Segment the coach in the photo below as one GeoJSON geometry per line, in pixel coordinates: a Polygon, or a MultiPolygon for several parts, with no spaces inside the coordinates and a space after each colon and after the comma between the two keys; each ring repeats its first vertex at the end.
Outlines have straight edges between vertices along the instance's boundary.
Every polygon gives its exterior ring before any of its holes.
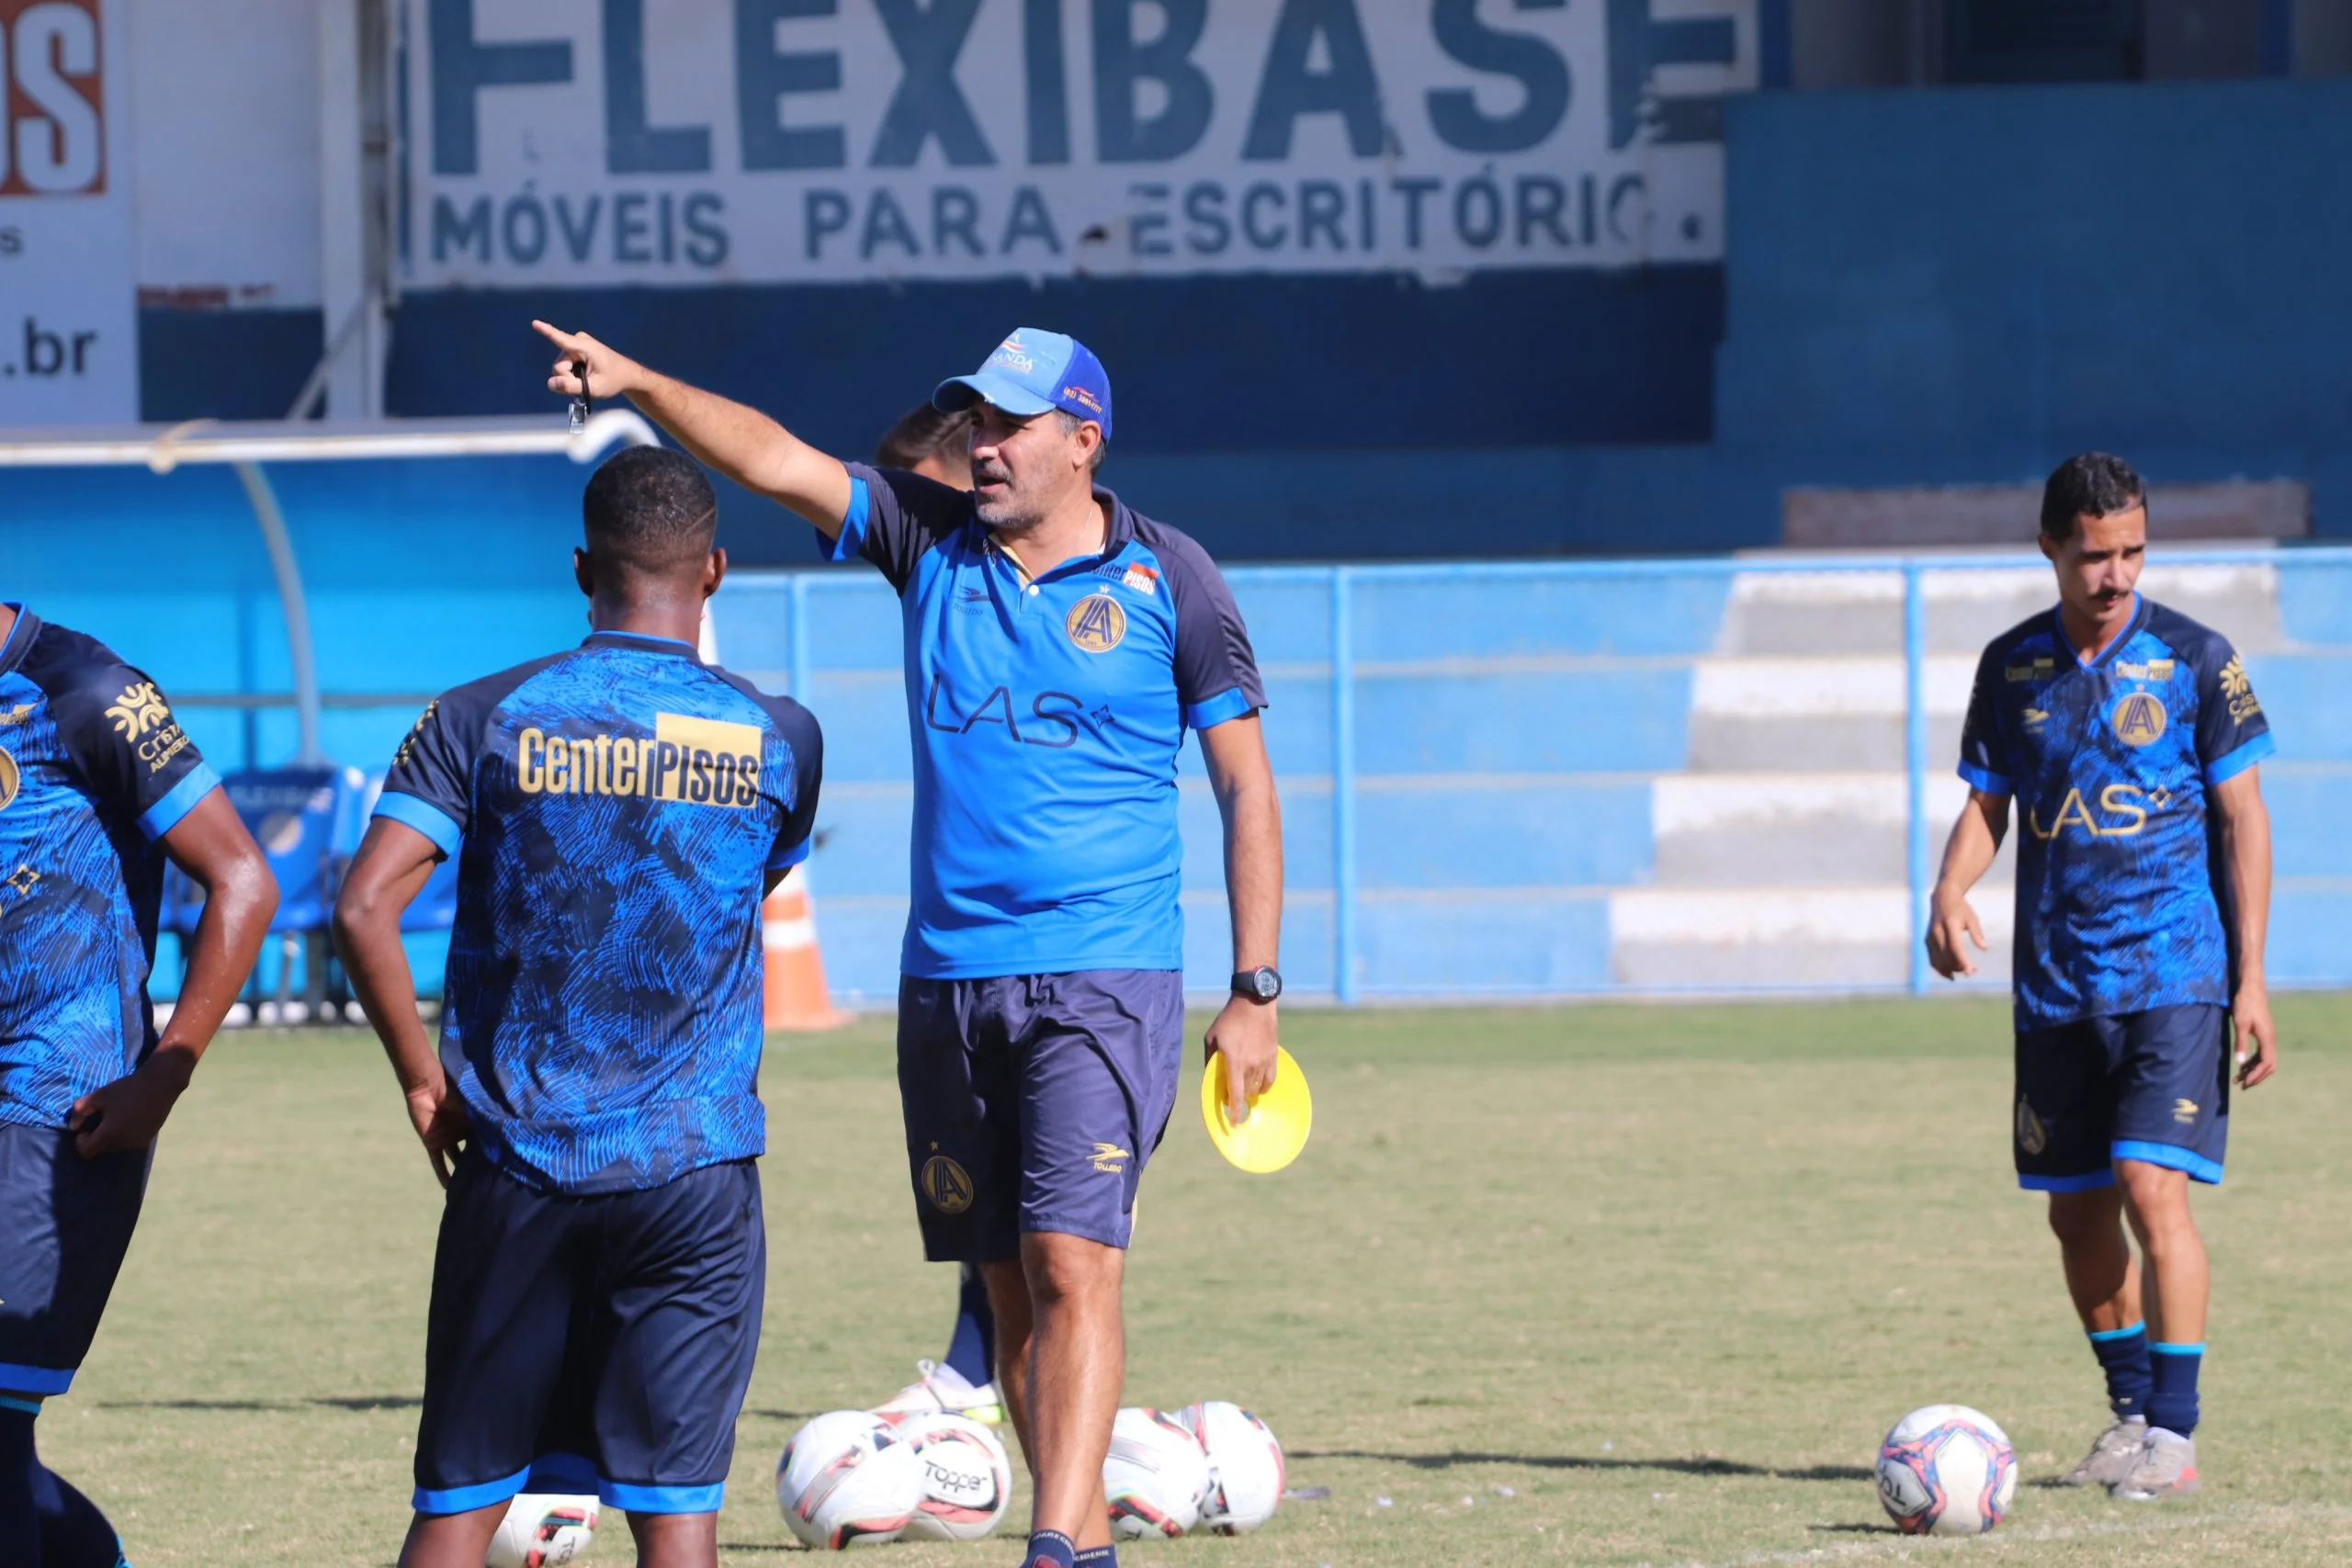
{"type": "Polygon", "coordinates": [[[868,559],[899,592],[915,784],[910,911],[903,949],[897,1049],[910,1167],[928,1256],[981,1265],[998,1317],[1000,1383],[1028,1457],[1035,1491],[1029,1563],[1112,1562],[1101,1472],[1125,1370],[1119,1295],[1136,1183],[1173,1108],[1183,1037],[1177,757],[1186,728],[1196,730],[1223,820],[1234,952],[1233,996],[1205,1036],[1244,1094],[1261,1093],[1274,1077],[1281,850],[1279,807],[1258,716],[1265,698],[1246,629],[1216,567],[1191,538],[1132,511],[1093,480],[1113,433],[1112,389],[1097,357],[1068,336],[1022,328],[976,372],[941,384],[935,405],[971,412],[973,491],[824,456],[757,412],[651,372],[590,337],[536,324],[562,352],[548,385],[569,393],[581,360],[594,396],[626,395],[704,462],[812,521],[836,560],[868,559]]]}

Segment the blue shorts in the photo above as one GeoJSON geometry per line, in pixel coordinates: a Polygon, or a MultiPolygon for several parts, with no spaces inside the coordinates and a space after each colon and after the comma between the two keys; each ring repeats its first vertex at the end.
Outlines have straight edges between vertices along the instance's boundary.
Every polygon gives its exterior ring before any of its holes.
{"type": "Polygon", "coordinates": [[[43,1396],[65,1393],[95,1336],[140,1214],[153,1149],[85,1158],[76,1152],[71,1131],[0,1122],[0,1390],[43,1396]]]}
{"type": "Polygon", "coordinates": [[[634,1513],[703,1513],[719,1509],[760,1329],[766,1262],[758,1171],[750,1160],[706,1167],[654,1189],[578,1197],[533,1190],[470,1151],[460,1162],[447,1194],[436,1247],[413,1506],[420,1514],[451,1514],[503,1503],[523,1490],[533,1473],[575,1477],[564,1490],[595,1491],[605,1504],[634,1513]]]}
{"type": "Polygon", "coordinates": [[[2184,1170],[2196,1180],[2218,1184],[2222,1179],[2231,1089],[2228,1014],[2219,1006],[2190,1003],[2017,1033],[2013,1141],[2019,1185],[2031,1190],[2071,1191],[2110,1186],[2116,1160],[2131,1159],[2184,1170]]]}
{"type": "Polygon", "coordinates": [[[1174,1104],[1183,1046],[1182,976],[1177,970],[1102,970],[955,981],[902,976],[898,1020],[898,1063],[910,1170],[927,1258],[973,1263],[1015,1260],[1023,1232],[1060,1232],[1123,1249],[1129,1241],[1133,1204],[1142,1169],[1162,1136],[1174,1104]]]}

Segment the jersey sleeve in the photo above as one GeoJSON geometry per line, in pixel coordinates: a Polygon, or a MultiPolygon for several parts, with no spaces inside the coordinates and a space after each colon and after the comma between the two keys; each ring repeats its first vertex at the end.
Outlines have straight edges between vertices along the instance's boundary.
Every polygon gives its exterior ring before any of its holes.
{"type": "Polygon", "coordinates": [[[822,735],[815,716],[794,700],[756,694],[770,716],[790,755],[784,785],[789,793],[784,801],[776,838],[765,867],[772,872],[785,870],[806,860],[812,851],[815,822],[821,785],[822,735]]]}
{"type": "Polygon", "coordinates": [[[220,781],[179,725],[159,686],[141,671],[108,658],[81,659],[42,683],[47,690],[62,745],[84,781],[97,797],[133,818],[147,840],[161,840],[220,781]]]}
{"type": "Polygon", "coordinates": [[[1227,581],[1207,553],[1190,538],[1170,534],[1148,540],[1163,563],[1175,615],[1175,678],[1185,723],[1196,731],[1254,713],[1268,705],[1248,631],[1227,581]]]}
{"type": "Polygon", "coordinates": [[[2241,773],[2275,751],[2276,744],[2240,655],[2226,641],[2217,637],[2197,663],[2198,694],[2197,748],[2206,784],[2218,784],[2241,773]]]}
{"type": "Polygon", "coordinates": [[[1996,697],[2004,679],[2002,652],[1996,647],[1987,648],[1980,659],[1962,733],[1959,774],[1973,789],[1991,795],[2007,795],[2015,794],[2008,763],[2000,739],[1996,697]]]}
{"type": "Polygon", "coordinates": [[[472,758],[482,728],[462,693],[452,692],[430,702],[397,750],[372,815],[404,824],[430,839],[445,858],[456,854],[470,818],[472,758]]]}
{"type": "Polygon", "coordinates": [[[903,592],[922,556],[941,539],[956,533],[972,517],[974,503],[969,494],[908,471],[849,464],[853,495],[840,535],[830,542],[819,537],[832,562],[864,558],[880,570],[897,590],[903,592]]]}

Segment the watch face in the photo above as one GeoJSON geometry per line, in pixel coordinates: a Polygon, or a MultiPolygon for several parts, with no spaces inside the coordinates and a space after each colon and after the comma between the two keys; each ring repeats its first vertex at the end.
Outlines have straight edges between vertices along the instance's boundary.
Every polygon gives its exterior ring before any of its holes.
{"type": "Polygon", "coordinates": [[[1256,995],[1261,999],[1272,999],[1279,996],[1282,988],[1280,975],[1271,968],[1261,967],[1252,973],[1251,983],[1256,995]]]}

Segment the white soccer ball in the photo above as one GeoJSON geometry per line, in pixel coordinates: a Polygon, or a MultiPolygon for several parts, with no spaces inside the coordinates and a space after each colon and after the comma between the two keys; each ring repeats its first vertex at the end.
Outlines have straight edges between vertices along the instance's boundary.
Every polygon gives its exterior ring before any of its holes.
{"type": "Polygon", "coordinates": [[[1006,1450],[986,1425],[956,1413],[933,1412],[903,1416],[894,1423],[914,1450],[921,1473],[921,1498],[903,1532],[903,1540],[967,1540],[987,1537],[1005,1515],[1012,1492],[1012,1474],[1006,1450]]]}
{"type": "Polygon", "coordinates": [[[838,1411],[817,1416],[799,1429],[783,1450],[776,1475],[776,1502],[794,1536],[811,1549],[832,1550],[898,1540],[922,1501],[922,1472],[914,1446],[897,1427],[866,1411],[838,1411]]]}
{"type": "Polygon", "coordinates": [[[2001,1427],[1979,1411],[1959,1404],[1935,1404],[1913,1411],[1895,1425],[1883,1443],[1875,1468],[1880,1502],[1901,1532],[1908,1534],[1975,1535],[1990,1530],[2004,1519],[2017,1486],[2018,1472],[2014,1449],[2001,1427]]]}
{"type": "Polygon", "coordinates": [[[1103,1483],[1113,1533],[1120,1539],[1178,1538],[1196,1526],[1210,1485],[1208,1461],[1196,1437],[1175,1416],[1151,1408],[1129,1407],[1118,1410],[1103,1470],[1103,1483]]]}
{"type": "Polygon", "coordinates": [[[596,1495],[524,1494],[514,1497],[486,1552],[486,1568],[554,1568],[577,1561],[586,1554],[601,1513],[596,1495]]]}
{"type": "Polygon", "coordinates": [[[1210,1483],[1200,1512],[1199,1528],[1222,1535],[1241,1535],[1262,1526],[1275,1512],[1284,1489],[1285,1465],[1280,1444],[1267,1427],[1253,1415],[1228,1402],[1208,1401],[1187,1407],[1177,1419],[1195,1436],[1209,1466],[1210,1483]]]}

